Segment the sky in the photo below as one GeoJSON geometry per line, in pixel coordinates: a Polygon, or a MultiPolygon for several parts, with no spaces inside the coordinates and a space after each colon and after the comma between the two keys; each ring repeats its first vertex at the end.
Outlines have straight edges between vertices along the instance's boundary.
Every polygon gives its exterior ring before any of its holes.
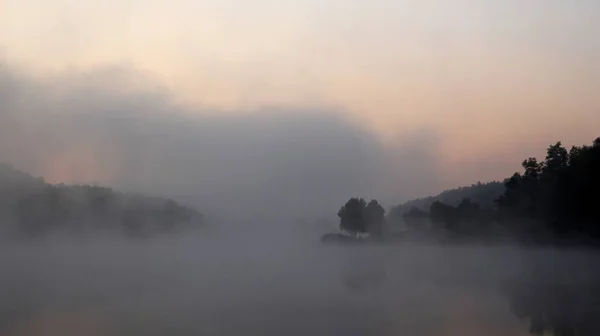
{"type": "MultiPolygon", "coordinates": [[[[229,202],[239,199],[221,194],[247,194],[245,201],[258,191],[272,195],[303,195],[303,201],[317,194],[334,204],[351,192],[382,198],[392,203],[474,182],[501,179],[519,169],[519,162],[527,156],[541,155],[548,144],[561,139],[566,145],[589,143],[600,134],[600,3],[593,0],[564,1],[552,0],[508,1],[346,0],[222,0],[218,1],[164,0],[2,0],[0,4],[0,86],[2,128],[0,158],[55,182],[95,182],[174,194],[198,194],[229,202]]],[[[297,202],[290,196],[288,209],[297,202]]]]}

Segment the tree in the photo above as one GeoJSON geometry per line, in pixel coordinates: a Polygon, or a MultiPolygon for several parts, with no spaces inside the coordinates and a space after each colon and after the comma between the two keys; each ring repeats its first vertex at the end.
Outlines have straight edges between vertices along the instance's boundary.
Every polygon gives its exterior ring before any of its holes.
{"type": "Polygon", "coordinates": [[[403,218],[406,228],[413,231],[423,230],[429,222],[430,214],[427,212],[422,210],[415,206],[413,206],[409,211],[403,214],[403,218]]]}
{"type": "Polygon", "coordinates": [[[457,213],[457,209],[453,206],[442,203],[436,200],[430,207],[430,214],[432,223],[438,228],[443,228],[447,230],[452,231],[456,229],[458,222],[457,213]]]}
{"type": "Polygon", "coordinates": [[[379,204],[377,200],[372,200],[368,203],[362,198],[352,198],[338,211],[338,216],[340,219],[340,229],[347,232],[352,235],[356,235],[362,233],[369,233],[374,236],[382,235],[383,227],[385,219],[385,209],[379,204]]]}
{"type": "Polygon", "coordinates": [[[340,219],[340,230],[345,231],[354,236],[360,233],[365,233],[367,230],[366,220],[365,216],[366,202],[363,198],[351,198],[345,205],[341,207],[337,214],[340,219]]]}
{"type": "Polygon", "coordinates": [[[477,219],[478,216],[480,211],[480,207],[478,204],[471,202],[470,198],[464,198],[458,206],[457,209],[459,217],[464,220],[469,220],[469,221],[477,219]]]}
{"type": "Polygon", "coordinates": [[[546,231],[553,234],[557,237],[573,234],[587,237],[600,238],[600,213],[597,206],[599,204],[598,193],[600,189],[600,139],[596,139],[591,146],[572,147],[569,152],[558,142],[548,147],[545,160],[539,162],[534,158],[529,158],[522,163],[524,174],[515,173],[513,177],[506,181],[506,191],[498,200],[501,211],[507,217],[508,222],[525,219],[530,220],[534,225],[535,231],[528,232],[531,236],[535,236],[537,231],[546,231]]]}
{"type": "Polygon", "coordinates": [[[479,234],[482,230],[484,225],[485,219],[481,217],[481,208],[477,203],[473,203],[469,198],[465,198],[460,203],[457,208],[457,215],[458,219],[461,223],[461,233],[465,235],[475,235],[479,234]]]}
{"type": "Polygon", "coordinates": [[[372,236],[378,236],[382,235],[383,231],[383,227],[385,219],[385,209],[379,204],[377,200],[371,200],[366,207],[365,210],[366,223],[368,231],[372,236]]]}

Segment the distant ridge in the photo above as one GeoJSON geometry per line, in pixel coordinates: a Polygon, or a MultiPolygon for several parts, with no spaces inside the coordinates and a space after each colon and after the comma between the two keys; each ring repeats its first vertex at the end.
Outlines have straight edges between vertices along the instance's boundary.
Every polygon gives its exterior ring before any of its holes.
{"type": "Polygon", "coordinates": [[[505,192],[506,188],[504,182],[494,181],[485,183],[479,182],[470,186],[465,186],[447,190],[444,191],[435,196],[414,199],[391,208],[389,213],[391,217],[400,216],[409,211],[414,207],[428,212],[431,205],[436,201],[453,206],[457,206],[463,199],[468,198],[471,202],[479,204],[483,208],[495,208],[497,199],[505,192]]]}
{"type": "Polygon", "coordinates": [[[34,177],[7,164],[0,164],[0,232],[2,236],[13,235],[32,237],[38,237],[57,231],[74,233],[93,232],[116,232],[130,236],[147,236],[177,231],[181,229],[200,225],[204,223],[203,215],[195,209],[180,204],[174,200],[158,197],[151,197],[130,193],[124,193],[102,186],[52,184],[45,182],[43,178],[34,177]]]}

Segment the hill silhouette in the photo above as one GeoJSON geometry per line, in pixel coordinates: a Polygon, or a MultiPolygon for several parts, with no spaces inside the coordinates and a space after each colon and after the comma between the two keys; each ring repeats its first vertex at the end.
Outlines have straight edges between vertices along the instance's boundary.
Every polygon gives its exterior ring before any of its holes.
{"type": "Polygon", "coordinates": [[[388,219],[390,224],[402,224],[404,215],[415,209],[423,211],[429,211],[432,205],[437,202],[457,207],[465,198],[485,209],[494,209],[497,205],[496,200],[505,192],[506,188],[504,182],[495,181],[483,183],[478,182],[469,186],[463,186],[456,188],[443,191],[437,195],[414,199],[392,207],[389,212],[388,219]]]}
{"type": "Polygon", "coordinates": [[[180,204],[174,200],[157,197],[151,197],[130,193],[124,193],[105,187],[89,185],[48,184],[43,178],[36,177],[5,164],[0,164],[0,224],[0,229],[4,236],[41,237],[54,232],[76,233],[105,232],[119,233],[129,236],[146,236],[177,231],[184,228],[201,224],[203,220],[202,214],[194,209],[180,204]]]}

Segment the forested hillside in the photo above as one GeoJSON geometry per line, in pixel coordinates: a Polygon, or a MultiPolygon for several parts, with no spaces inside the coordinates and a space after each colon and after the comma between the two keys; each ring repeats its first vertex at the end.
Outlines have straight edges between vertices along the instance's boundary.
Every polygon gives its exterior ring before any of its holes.
{"type": "Polygon", "coordinates": [[[458,206],[464,199],[468,199],[472,202],[477,204],[482,208],[488,209],[497,207],[496,200],[505,192],[506,188],[504,182],[494,181],[485,183],[479,182],[470,186],[466,186],[444,191],[437,195],[433,196],[415,199],[393,207],[389,211],[388,219],[393,222],[402,221],[403,215],[414,209],[413,208],[424,211],[428,211],[433,203],[438,202],[453,206],[458,206]]]}
{"type": "Polygon", "coordinates": [[[182,205],[173,200],[119,192],[105,187],[85,185],[55,185],[47,183],[41,178],[37,178],[6,165],[0,165],[0,230],[4,236],[39,237],[54,232],[82,233],[87,232],[110,232],[124,234],[128,236],[145,236],[176,231],[188,227],[199,225],[203,222],[203,216],[196,210],[182,205]]]}
{"type": "MultiPolygon", "coordinates": [[[[574,146],[567,150],[560,141],[548,146],[545,159],[541,160],[531,157],[522,161],[523,172],[516,172],[503,183],[498,182],[482,183],[443,192],[437,196],[414,200],[393,208],[385,219],[388,230],[397,227],[425,235],[457,239],[495,239],[501,237],[510,237],[526,242],[592,243],[596,246],[600,244],[600,144],[600,138],[596,138],[591,145],[574,146]]],[[[356,198],[351,198],[338,214],[341,219],[340,228],[353,234],[367,232],[372,225],[381,226],[381,220],[374,221],[357,207],[356,198]],[[354,223],[351,227],[343,223],[354,223]]]]}

